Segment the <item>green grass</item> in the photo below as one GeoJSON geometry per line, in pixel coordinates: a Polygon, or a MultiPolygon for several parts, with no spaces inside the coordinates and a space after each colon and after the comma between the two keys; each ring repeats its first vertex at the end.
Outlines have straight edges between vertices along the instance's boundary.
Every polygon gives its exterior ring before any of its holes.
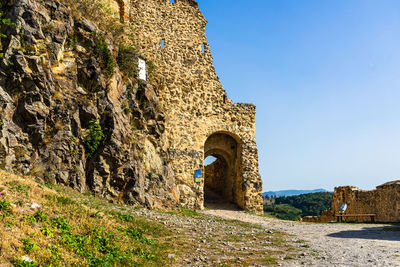
{"type": "Polygon", "coordinates": [[[5,200],[0,200],[0,211],[5,211],[9,210],[10,206],[11,208],[11,203],[9,201],[5,200]]]}
{"type": "Polygon", "coordinates": [[[60,204],[67,205],[77,204],[77,202],[68,197],[63,196],[51,195],[45,195],[45,196],[48,200],[53,201],[56,203],[60,204]]]}
{"type": "Polygon", "coordinates": [[[230,220],[219,218],[215,218],[216,221],[228,224],[245,228],[264,229],[259,225],[258,225],[241,221],[237,220],[230,220]]]}
{"type": "Polygon", "coordinates": [[[65,187],[57,185],[47,188],[27,178],[23,178],[0,171],[1,196],[0,203],[0,236],[2,236],[2,251],[8,252],[0,254],[0,265],[31,266],[83,266],[168,266],[175,260],[167,257],[168,253],[178,251],[175,244],[176,238],[172,232],[161,224],[136,215],[127,211],[120,211],[121,205],[109,203],[77,192],[65,187]],[[39,203],[42,207],[38,210],[26,209],[24,203],[39,203]],[[35,194],[21,194],[17,188],[34,188],[35,194]],[[25,254],[36,261],[33,263],[25,262],[20,259],[25,254]],[[12,205],[11,200],[18,201],[23,205],[12,205]]]}
{"type": "Polygon", "coordinates": [[[38,267],[39,265],[33,262],[30,262],[22,260],[15,260],[13,263],[14,266],[17,267],[38,267]]]}
{"type": "Polygon", "coordinates": [[[31,252],[38,249],[37,245],[30,240],[30,238],[21,238],[21,243],[22,241],[24,251],[29,254],[31,252]]]}
{"type": "Polygon", "coordinates": [[[8,182],[5,184],[8,185],[11,190],[14,190],[20,193],[24,193],[27,194],[27,192],[29,188],[29,187],[22,184],[18,181],[14,181],[16,180],[8,182]]]}
{"type": "Polygon", "coordinates": [[[264,264],[273,265],[277,265],[278,263],[278,262],[277,258],[270,256],[265,256],[267,257],[263,257],[262,260],[264,264]]]}
{"type": "Polygon", "coordinates": [[[197,211],[188,209],[186,208],[180,207],[179,210],[178,210],[163,212],[162,213],[172,214],[184,216],[189,217],[199,217],[200,215],[197,211]]]}

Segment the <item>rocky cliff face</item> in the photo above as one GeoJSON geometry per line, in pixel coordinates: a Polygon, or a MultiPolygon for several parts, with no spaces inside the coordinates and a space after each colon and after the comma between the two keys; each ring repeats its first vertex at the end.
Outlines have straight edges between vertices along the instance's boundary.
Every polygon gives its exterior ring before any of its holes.
{"type": "Polygon", "coordinates": [[[111,200],[156,207],[173,206],[177,204],[174,176],[168,163],[168,155],[164,148],[164,114],[158,109],[158,92],[152,85],[135,79],[134,75],[129,75],[129,71],[135,73],[134,66],[124,66],[133,68],[124,73],[119,70],[127,56],[135,63],[139,55],[132,50],[121,50],[106,33],[99,30],[95,24],[84,18],[72,17],[69,10],[57,1],[14,0],[2,5],[3,17],[11,20],[1,27],[0,98],[0,163],[2,168],[18,173],[37,176],[46,182],[67,184],[80,191],[90,190],[97,195],[111,200]]]}

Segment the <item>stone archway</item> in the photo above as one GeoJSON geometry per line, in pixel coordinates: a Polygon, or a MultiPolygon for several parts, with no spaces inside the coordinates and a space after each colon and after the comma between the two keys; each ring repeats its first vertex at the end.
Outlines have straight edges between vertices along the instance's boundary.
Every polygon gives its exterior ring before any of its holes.
{"type": "Polygon", "coordinates": [[[204,157],[212,156],[217,159],[209,165],[205,166],[204,197],[206,206],[208,201],[214,201],[216,195],[221,200],[239,205],[243,202],[242,198],[244,198],[241,188],[242,183],[241,166],[242,145],[239,138],[228,133],[218,132],[209,136],[206,141],[204,147],[204,157]]]}

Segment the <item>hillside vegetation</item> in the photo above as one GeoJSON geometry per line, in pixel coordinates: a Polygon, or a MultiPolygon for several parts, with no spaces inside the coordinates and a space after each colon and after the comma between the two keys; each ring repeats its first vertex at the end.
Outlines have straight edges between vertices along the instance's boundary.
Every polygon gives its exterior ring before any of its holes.
{"type": "Polygon", "coordinates": [[[282,261],[287,262],[300,259],[308,247],[302,240],[282,232],[268,230],[259,226],[235,220],[226,220],[182,208],[174,211],[154,211],[106,201],[94,197],[89,193],[81,194],[66,186],[37,182],[28,176],[22,177],[0,170],[0,266],[160,266],[179,266],[183,264],[191,266],[228,266],[275,265],[282,261]]]}
{"type": "Polygon", "coordinates": [[[332,193],[328,192],[320,192],[316,193],[303,194],[296,196],[290,196],[273,198],[269,198],[266,202],[272,204],[264,204],[264,212],[268,214],[272,215],[278,218],[288,220],[297,220],[305,216],[317,216],[321,214],[325,210],[329,209],[331,205],[332,199],[332,193]]]}
{"type": "Polygon", "coordinates": [[[114,266],[167,265],[170,261],[166,255],[172,250],[176,250],[174,238],[169,230],[160,224],[122,211],[115,205],[98,200],[88,195],[81,195],[66,187],[40,184],[0,170],[0,265],[29,266],[60,266],[68,265],[89,266],[114,266]]]}

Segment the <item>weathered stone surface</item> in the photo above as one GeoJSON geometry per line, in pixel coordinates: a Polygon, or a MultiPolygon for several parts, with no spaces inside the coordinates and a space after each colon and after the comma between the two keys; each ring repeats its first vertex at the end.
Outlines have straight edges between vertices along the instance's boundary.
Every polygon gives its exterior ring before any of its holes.
{"type": "MultiPolygon", "coordinates": [[[[214,134],[223,133],[227,140],[234,138],[237,143],[235,158],[224,176],[230,189],[226,189],[225,196],[243,208],[262,213],[262,201],[261,194],[262,186],[258,168],[258,158],[255,137],[255,106],[251,104],[235,104],[230,101],[215,72],[211,55],[205,34],[206,21],[199,9],[196,1],[190,0],[178,0],[172,4],[168,1],[150,0],[144,1],[130,0],[130,25],[136,28],[135,44],[139,52],[154,63],[157,67],[151,79],[157,86],[161,106],[166,118],[165,131],[164,135],[167,142],[169,158],[179,188],[180,202],[184,205],[193,208],[203,208],[204,182],[195,184],[194,175],[195,168],[205,171],[203,161],[208,152],[205,146],[207,139],[214,134]],[[164,39],[164,47],[160,46],[164,39]]],[[[214,151],[213,155],[223,157],[224,151],[214,151]]]]}
{"type": "Polygon", "coordinates": [[[130,80],[122,81],[121,75],[116,67],[113,77],[106,77],[99,54],[94,48],[93,34],[103,35],[111,51],[115,51],[112,41],[91,22],[83,18],[77,22],[70,16],[68,8],[55,1],[17,0],[7,6],[6,16],[19,26],[7,30],[7,40],[3,40],[2,47],[4,54],[0,70],[0,112],[2,121],[0,135],[0,156],[1,166],[9,170],[34,175],[47,182],[56,182],[66,184],[80,191],[90,190],[95,194],[113,201],[124,201],[129,203],[162,208],[177,206],[176,191],[173,172],[165,160],[167,151],[161,149],[163,142],[161,137],[164,126],[164,115],[157,108],[158,100],[152,85],[145,83],[140,85],[130,80]],[[84,146],[91,120],[97,120],[105,136],[98,149],[92,158],[87,158],[84,146]],[[133,120],[144,126],[141,130],[135,129],[131,126],[133,120]],[[122,110],[124,105],[131,108],[132,112],[122,110]],[[139,87],[143,87],[142,94],[137,93],[139,87]],[[147,101],[147,107],[143,106],[143,101],[147,101]],[[127,85],[135,90],[127,90],[127,85]]]}
{"type": "Polygon", "coordinates": [[[132,58],[132,64],[138,64],[138,57],[147,60],[149,70],[152,62],[156,67],[148,81],[141,81],[122,75],[117,65],[110,76],[101,50],[95,45],[101,37],[113,59],[119,51],[109,35],[99,30],[95,24],[80,16],[72,17],[68,8],[53,0],[13,0],[5,8],[6,16],[19,26],[5,29],[7,37],[1,40],[2,57],[0,67],[0,112],[2,120],[0,135],[0,161],[3,168],[37,176],[44,180],[66,184],[81,191],[89,190],[112,201],[123,201],[155,208],[175,207],[181,205],[191,208],[203,208],[204,196],[204,179],[197,183],[194,178],[194,170],[200,169],[209,177],[218,170],[210,172],[203,167],[204,156],[214,155],[226,161],[226,170],[219,173],[219,182],[215,176],[205,183],[218,190],[229,200],[248,210],[262,213],[261,181],[258,169],[258,158],[255,137],[255,106],[251,104],[235,104],[229,100],[215,72],[205,33],[206,22],[194,0],[177,0],[173,5],[166,0],[118,0],[121,18],[132,30],[137,51],[132,58]],[[103,132],[104,138],[89,159],[85,146],[92,120],[97,121],[103,132]],[[165,40],[165,47],[161,48],[161,40],[165,40]]]}
{"type": "MultiPolygon", "coordinates": [[[[359,188],[352,186],[346,186],[336,187],[334,191],[332,205],[330,209],[322,213],[322,215],[317,217],[309,217],[303,218],[303,221],[318,222],[324,222],[336,220],[335,215],[338,213],[340,206],[344,203],[348,204],[345,214],[376,214],[376,221],[381,222],[400,222],[400,180],[384,183],[383,185],[377,186],[375,190],[360,190],[359,188]]],[[[370,221],[370,217],[352,217],[348,219],[358,221],[370,221]]]]}

